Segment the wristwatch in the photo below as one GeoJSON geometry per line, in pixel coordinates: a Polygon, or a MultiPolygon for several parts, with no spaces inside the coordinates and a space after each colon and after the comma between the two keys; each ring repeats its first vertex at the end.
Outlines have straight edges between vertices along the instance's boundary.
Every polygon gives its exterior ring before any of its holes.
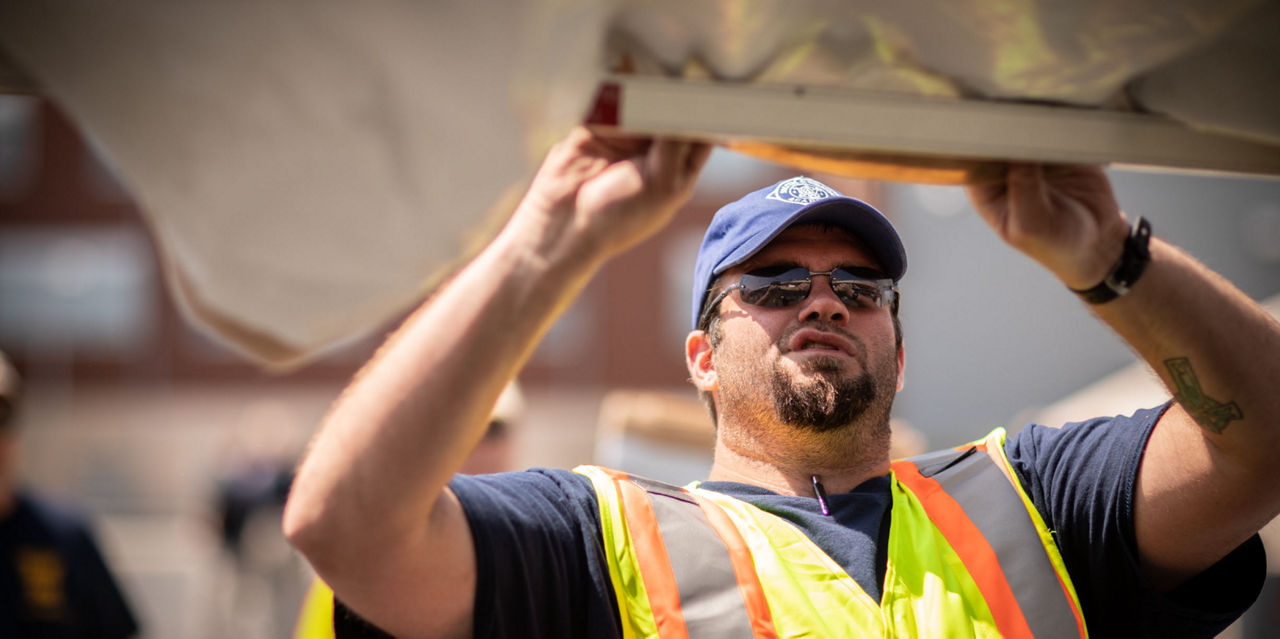
{"type": "Polygon", "coordinates": [[[1127,293],[1141,276],[1150,260],[1149,244],[1151,235],[1151,225],[1144,217],[1138,217],[1125,241],[1122,255],[1114,268],[1099,284],[1086,290],[1070,289],[1089,304],[1100,304],[1108,302],[1127,293]]]}

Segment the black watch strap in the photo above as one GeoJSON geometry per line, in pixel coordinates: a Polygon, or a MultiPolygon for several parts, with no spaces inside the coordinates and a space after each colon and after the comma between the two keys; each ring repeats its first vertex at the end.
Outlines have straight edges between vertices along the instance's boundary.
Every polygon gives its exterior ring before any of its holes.
{"type": "Polygon", "coordinates": [[[1089,304],[1101,304],[1110,301],[1127,293],[1142,274],[1150,260],[1149,244],[1151,235],[1151,224],[1144,218],[1139,216],[1125,241],[1121,258],[1116,265],[1103,281],[1093,287],[1086,290],[1070,289],[1089,304]]]}

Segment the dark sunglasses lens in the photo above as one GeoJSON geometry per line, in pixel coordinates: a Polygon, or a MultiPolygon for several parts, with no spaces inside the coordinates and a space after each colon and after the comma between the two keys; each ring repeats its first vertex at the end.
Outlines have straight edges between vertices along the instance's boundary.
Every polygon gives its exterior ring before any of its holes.
{"type": "Polygon", "coordinates": [[[881,299],[885,293],[876,283],[859,279],[848,280],[838,279],[832,282],[833,289],[837,296],[848,306],[852,308],[872,308],[886,305],[886,301],[881,299]]]}
{"type": "Polygon", "coordinates": [[[853,309],[872,309],[880,305],[881,292],[876,285],[869,282],[834,282],[832,286],[840,300],[853,309]]]}
{"type": "Polygon", "coordinates": [[[861,275],[852,273],[843,269],[838,269],[833,275],[833,287],[838,295],[852,308],[889,307],[895,302],[897,292],[887,280],[871,278],[861,275]]]}
{"type": "Polygon", "coordinates": [[[766,275],[744,274],[740,281],[741,297],[744,302],[763,307],[784,307],[794,305],[805,299],[810,291],[809,273],[806,269],[796,268],[774,275],[766,275]]]}

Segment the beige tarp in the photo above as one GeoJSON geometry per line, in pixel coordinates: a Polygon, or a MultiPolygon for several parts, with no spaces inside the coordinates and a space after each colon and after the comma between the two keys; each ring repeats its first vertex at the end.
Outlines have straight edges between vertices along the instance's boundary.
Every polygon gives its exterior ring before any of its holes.
{"type": "Polygon", "coordinates": [[[1194,125],[1279,145],[1280,8],[1260,0],[1077,0],[973,0],[689,2],[685,0],[474,2],[226,1],[199,3],[123,0],[108,3],[45,0],[0,4],[0,49],[98,142],[141,205],[167,262],[167,279],[191,317],[265,363],[285,366],[350,333],[376,324],[420,297],[435,275],[492,231],[548,143],[586,113],[599,78],[608,71],[710,78],[722,82],[833,85],[930,97],[1046,101],[1111,109],[1150,108],[1194,125]]]}

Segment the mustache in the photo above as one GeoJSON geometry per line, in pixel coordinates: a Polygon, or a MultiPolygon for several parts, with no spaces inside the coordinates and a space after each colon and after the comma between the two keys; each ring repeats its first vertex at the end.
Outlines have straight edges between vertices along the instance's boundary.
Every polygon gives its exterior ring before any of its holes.
{"type": "Polygon", "coordinates": [[[803,330],[812,329],[840,336],[852,344],[857,353],[858,359],[865,362],[866,356],[866,346],[858,336],[831,322],[819,321],[808,321],[797,325],[786,331],[779,337],[775,344],[779,352],[784,353],[790,350],[788,346],[796,334],[803,330]]]}

